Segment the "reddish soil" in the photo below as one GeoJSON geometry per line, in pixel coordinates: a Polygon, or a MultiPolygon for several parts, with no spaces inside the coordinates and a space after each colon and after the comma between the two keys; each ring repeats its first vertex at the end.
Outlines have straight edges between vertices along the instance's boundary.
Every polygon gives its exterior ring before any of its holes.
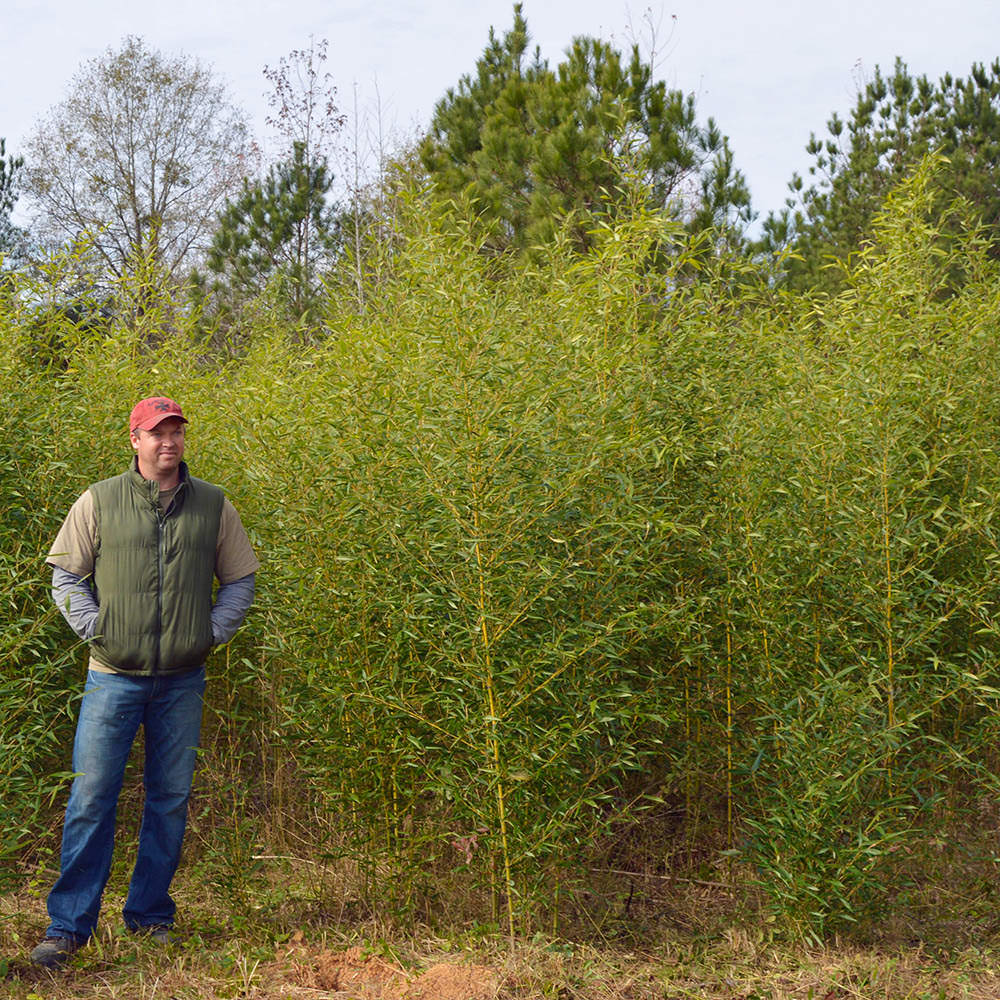
{"type": "Polygon", "coordinates": [[[299,948],[293,953],[294,961],[288,977],[295,985],[332,994],[344,993],[372,1000],[494,1000],[499,984],[495,971],[477,965],[454,963],[439,963],[418,974],[407,971],[376,956],[363,954],[360,948],[354,947],[343,952],[326,951],[310,955],[299,948]]]}

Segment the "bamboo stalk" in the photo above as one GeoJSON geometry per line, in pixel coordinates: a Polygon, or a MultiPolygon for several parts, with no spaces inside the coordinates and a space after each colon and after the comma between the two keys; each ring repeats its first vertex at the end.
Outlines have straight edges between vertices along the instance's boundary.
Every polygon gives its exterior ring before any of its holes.
{"type": "Polygon", "coordinates": [[[479,621],[483,653],[484,675],[488,711],[487,736],[488,751],[493,765],[496,783],[497,816],[500,832],[505,888],[507,899],[507,917],[510,939],[514,940],[515,932],[513,902],[514,897],[510,850],[508,836],[505,789],[501,773],[501,763],[499,741],[496,729],[499,716],[495,688],[493,683],[491,646],[487,618],[485,579],[481,547],[478,503],[473,512],[473,519],[476,541],[474,547],[478,578],[479,621]]]}
{"type": "MultiPolygon", "coordinates": [[[[887,720],[890,731],[895,726],[894,673],[895,667],[893,637],[893,579],[890,543],[889,500],[888,491],[888,443],[886,442],[883,450],[882,463],[882,519],[886,593],[885,610],[885,626],[887,661],[887,720]]],[[[893,784],[893,762],[891,754],[888,764],[889,787],[891,792],[893,784]]]]}
{"type": "Polygon", "coordinates": [[[734,842],[733,817],[734,813],[733,804],[733,714],[732,681],[733,647],[731,625],[727,596],[725,621],[726,635],[726,755],[727,767],[726,771],[727,825],[727,847],[732,849],[734,842]]]}

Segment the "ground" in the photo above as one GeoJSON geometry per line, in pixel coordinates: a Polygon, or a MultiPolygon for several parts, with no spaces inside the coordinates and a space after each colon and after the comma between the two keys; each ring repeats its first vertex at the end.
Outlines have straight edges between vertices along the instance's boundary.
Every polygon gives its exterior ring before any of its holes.
{"type": "MultiPolygon", "coordinates": [[[[605,927],[575,937],[541,932],[512,940],[492,928],[444,927],[382,915],[351,916],[327,905],[320,892],[286,871],[266,885],[254,879],[259,895],[234,896],[241,886],[225,886],[216,874],[195,868],[182,872],[175,885],[181,909],[175,942],[166,948],[124,933],[114,919],[123,902],[124,876],[117,873],[106,896],[100,934],[62,970],[52,973],[30,967],[25,957],[46,928],[44,898],[52,872],[34,870],[0,898],[0,997],[16,1000],[464,1000],[934,1000],[996,1000],[1000,995],[1000,939],[958,934],[934,941],[896,938],[869,944],[833,939],[821,947],[804,943],[766,923],[732,919],[725,909],[698,925],[691,899],[684,910],[692,920],[649,924],[641,934],[605,927]]],[[[709,886],[698,885],[702,914],[712,905],[709,886]]]]}
{"type": "Polygon", "coordinates": [[[299,931],[278,945],[229,938],[220,930],[192,934],[165,949],[115,932],[107,932],[55,974],[30,968],[23,958],[32,941],[13,929],[24,922],[8,912],[12,899],[5,896],[0,967],[0,996],[25,1000],[205,1000],[230,997],[245,1000],[569,1000],[900,1000],[993,1000],[1000,995],[1000,952],[970,951],[950,956],[931,956],[918,947],[892,954],[843,946],[818,949],[755,942],[739,931],[712,942],[664,942],[662,950],[639,953],[535,938],[516,942],[489,940],[460,947],[431,935],[396,946],[385,940],[337,947],[299,931]]]}

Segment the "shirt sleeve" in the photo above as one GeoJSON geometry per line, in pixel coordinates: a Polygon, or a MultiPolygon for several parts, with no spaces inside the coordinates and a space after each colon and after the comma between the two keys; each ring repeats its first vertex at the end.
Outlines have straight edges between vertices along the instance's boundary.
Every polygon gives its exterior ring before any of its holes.
{"type": "Polygon", "coordinates": [[[216,562],[215,571],[220,584],[230,583],[255,573],[260,569],[260,563],[256,556],[237,512],[227,497],[223,503],[216,552],[216,562]]]}
{"type": "Polygon", "coordinates": [[[242,622],[252,602],[254,594],[254,574],[219,586],[211,613],[211,620],[214,646],[223,645],[232,639],[242,622]]]}
{"type": "Polygon", "coordinates": [[[97,540],[96,518],[92,494],[87,489],[70,508],[45,559],[50,566],[60,568],[81,577],[89,576],[93,572],[96,554],[97,540]]]}
{"type": "Polygon", "coordinates": [[[79,576],[58,566],[53,566],[52,593],[53,600],[67,622],[80,639],[88,640],[94,637],[99,609],[92,590],[87,582],[79,576]]]}

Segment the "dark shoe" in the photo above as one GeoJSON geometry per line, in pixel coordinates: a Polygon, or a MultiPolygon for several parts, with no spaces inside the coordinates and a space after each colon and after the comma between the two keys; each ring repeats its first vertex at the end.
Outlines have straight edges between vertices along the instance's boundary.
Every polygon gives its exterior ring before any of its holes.
{"type": "Polygon", "coordinates": [[[74,938],[66,937],[48,937],[32,950],[30,957],[31,963],[38,966],[51,969],[60,967],[67,962],[74,952],[82,946],[74,938]]]}
{"type": "Polygon", "coordinates": [[[155,925],[149,928],[148,933],[150,940],[160,946],[166,946],[170,944],[173,939],[170,933],[170,928],[166,925],[155,925]]]}
{"type": "Polygon", "coordinates": [[[170,932],[170,926],[163,924],[155,924],[153,925],[147,925],[131,928],[130,931],[133,935],[146,937],[151,941],[159,946],[167,946],[174,940],[170,932]]]}

